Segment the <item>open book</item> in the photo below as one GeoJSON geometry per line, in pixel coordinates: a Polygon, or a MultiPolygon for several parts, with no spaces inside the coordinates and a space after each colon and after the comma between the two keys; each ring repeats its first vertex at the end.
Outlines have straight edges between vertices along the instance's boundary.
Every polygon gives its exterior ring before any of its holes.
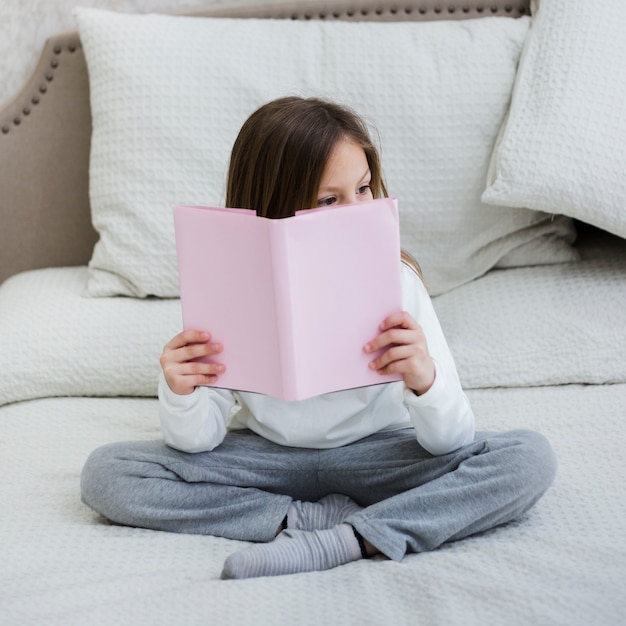
{"type": "Polygon", "coordinates": [[[216,358],[227,367],[215,386],[224,388],[264,393],[287,400],[298,400],[328,392],[399,380],[397,376],[382,376],[367,366],[375,356],[362,351],[364,344],[379,334],[378,326],[388,314],[402,309],[399,229],[396,199],[386,198],[349,205],[300,211],[293,217],[278,219],[259,218],[253,210],[186,206],[174,206],[174,216],[184,328],[210,331],[214,340],[223,344],[223,352],[216,358]]]}

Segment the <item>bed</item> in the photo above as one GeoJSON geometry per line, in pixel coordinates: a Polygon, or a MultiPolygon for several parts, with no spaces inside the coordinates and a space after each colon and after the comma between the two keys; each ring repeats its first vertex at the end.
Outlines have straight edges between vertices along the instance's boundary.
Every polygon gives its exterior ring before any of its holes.
{"type": "Polygon", "coordinates": [[[215,6],[186,15],[133,15],[86,9],[77,11],[77,31],[50,38],[30,82],[0,110],[0,387],[0,527],[3,549],[0,583],[0,622],[6,624],[341,624],[617,625],[626,623],[625,457],[626,377],[626,126],[623,116],[626,10],[619,0],[595,6],[583,1],[457,0],[340,0],[284,4],[215,6]],[[219,580],[223,560],[242,544],[220,538],[178,535],[113,525],[80,503],[81,466],[92,449],[111,441],[159,438],[156,387],[161,347],[181,327],[170,205],[220,201],[228,148],[242,119],[259,103],[283,93],[313,94],[342,99],[378,127],[388,185],[400,203],[403,245],[418,258],[481,431],[528,427],[547,435],[559,458],[558,479],[537,506],[516,522],[398,563],[378,557],[325,572],[238,581],[219,580]]]}

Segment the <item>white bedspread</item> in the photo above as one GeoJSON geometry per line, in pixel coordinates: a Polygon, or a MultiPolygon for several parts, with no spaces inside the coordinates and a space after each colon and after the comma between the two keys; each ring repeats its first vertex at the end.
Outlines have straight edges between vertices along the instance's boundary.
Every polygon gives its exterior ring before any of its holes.
{"type": "Polygon", "coordinates": [[[580,383],[587,384],[626,383],[626,247],[621,239],[596,235],[587,240],[581,250],[582,260],[578,262],[492,271],[482,278],[436,298],[434,304],[456,362],[464,388],[516,387],[580,383]]]}
{"type": "Polygon", "coordinates": [[[92,513],[79,500],[79,472],[88,453],[98,445],[115,440],[159,437],[154,399],[47,399],[9,405],[0,410],[1,532],[3,545],[0,592],[1,624],[113,625],[288,624],[508,625],[619,625],[626,619],[626,540],[623,533],[626,514],[623,412],[626,405],[626,384],[601,387],[574,386],[551,389],[485,390],[470,392],[482,429],[501,429],[521,425],[541,430],[551,439],[561,462],[556,484],[526,517],[513,524],[427,554],[411,555],[399,563],[379,559],[354,563],[327,572],[243,581],[219,581],[222,562],[240,544],[223,539],[179,535],[114,526],[92,513]],[[600,415],[596,409],[601,395],[603,409],[600,415]]]}
{"type": "Polygon", "coordinates": [[[626,623],[626,537],[626,454],[626,358],[626,246],[612,239],[584,246],[581,263],[494,271],[478,281],[438,298],[435,303],[482,431],[529,427],[548,435],[561,465],[555,485],[526,517],[506,527],[395,563],[379,558],[350,564],[327,572],[242,581],[219,581],[222,562],[240,543],[217,538],[178,535],[111,525],[79,502],[80,469],[91,450],[109,441],[160,437],[154,398],[46,397],[56,395],[144,396],[153,393],[159,349],[179,325],[178,302],[82,298],[86,268],[43,270],[16,277],[0,287],[0,405],[0,512],[2,563],[0,570],[0,623],[4,626],[176,625],[322,624],[333,625],[622,626],[626,623]]]}

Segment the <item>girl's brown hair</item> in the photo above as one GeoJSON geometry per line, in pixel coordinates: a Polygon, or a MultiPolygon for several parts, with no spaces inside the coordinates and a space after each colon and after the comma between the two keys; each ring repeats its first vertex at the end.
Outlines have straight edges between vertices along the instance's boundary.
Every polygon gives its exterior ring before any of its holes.
{"type": "MultiPolygon", "coordinates": [[[[296,211],[316,207],[319,187],[326,164],[338,140],[347,139],[363,148],[371,174],[370,187],[374,198],[387,197],[387,192],[383,178],[379,154],[371,139],[367,126],[360,116],[347,107],[320,98],[283,97],[272,101],[260,107],[244,123],[233,146],[229,168],[226,199],[226,207],[254,209],[259,216],[276,219],[293,216],[296,211]]],[[[402,260],[421,276],[419,265],[409,254],[403,251],[402,260]]]]}
{"type": "Polygon", "coordinates": [[[254,209],[260,217],[279,218],[292,216],[297,210],[313,208],[317,205],[317,194],[325,166],[338,140],[347,139],[362,147],[365,153],[371,174],[371,187],[374,198],[387,196],[378,154],[363,120],[349,108],[318,98],[285,97],[269,102],[254,112],[243,125],[233,147],[229,170],[226,201],[226,207],[254,209]]]}

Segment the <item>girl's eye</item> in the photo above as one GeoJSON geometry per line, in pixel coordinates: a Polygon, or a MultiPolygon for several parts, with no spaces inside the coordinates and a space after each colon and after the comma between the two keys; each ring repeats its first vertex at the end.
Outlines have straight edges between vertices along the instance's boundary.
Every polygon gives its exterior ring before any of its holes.
{"type": "Polygon", "coordinates": [[[370,192],[370,185],[368,184],[360,187],[359,187],[358,191],[359,195],[364,195],[370,192]]]}
{"type": "Polygon", "coordinates": [[[330,206],[336,203],[336,199],[334,196],[330,196],[332,197],[329,197],[318,200],[318,206],[330,206]]]}

